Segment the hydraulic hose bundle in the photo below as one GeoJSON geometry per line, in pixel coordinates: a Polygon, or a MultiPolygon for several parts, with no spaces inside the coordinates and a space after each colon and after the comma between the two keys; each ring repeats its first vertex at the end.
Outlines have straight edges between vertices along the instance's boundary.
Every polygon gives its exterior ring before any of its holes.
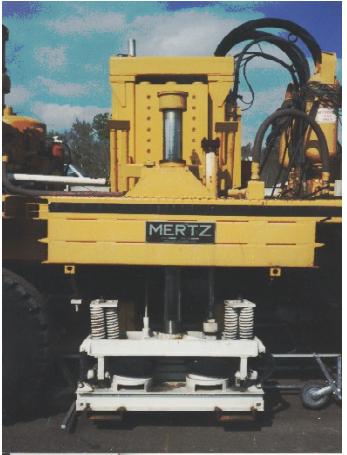
{"type": "Polygon", "coordinates": [[[266,131],[270,125],[280,118],[298,118],[303,120],[312,127],[318,138],[320,145],[320,153],[322,165],[322,172],[329,172],[329,153],[326,139],[318,123],[314,120],[306,113],[297,109],[279,109],[264,120],[264,121],[260,126],[256,135],[253,148],[253,162],[260,163],[262,145],[266,131]]]}
{"type": "MultiPolygon", "coordinates": [[[[322,129],[316,120],[317,111],[320,106],[326,106],[333,109],[338,119],[341,102],[341,92],[337,86],[329,86],[318,82],[310,81],[310,68],[307,58],[296,42],[300,39],[309,52],[318,71],[322,62],[322,52],[320,46],[312,35],[300,26],[291,21],[271,18],[250,21],[234,29],[224,37],[215,50],[214,56],[224,56],[238,44],[247,41],[246,45],[235,57],[235,74],[234,83],[227,100],[232,109],[236,108],[238,99],[249,106],[243,110],[248,110],[252,106],[255,95],[246,73],[248,63],[255,58],[262,58],[276,62],[289,72],[292,82],[288,87],[290,95],[278,110],[265,119],[259,128],[254,142],[253,155],[254,168],[263,169],[268,159],[269,155],[278,144],[279,139],[285,137],[285,146],[284,155],[289,156],[289,164],[286,178],[288,178],[291,166],[301,167],[303,171],[300,176],[301,180],[306,170],[305,163],[305,143],[310,128],[317,136],[323,183],[329,181],[329,152],[326,138],[322,129]],[[268,53],[263,52],[260,46],[263,42],[276,46],[289,58],[290,64],[268,53]],[[239,92],[241,71],[251,95],[251,101],[245,102],[239,92]],[[289,33],[287,39],[259,29],[265,28],[280,29],[289,33]],[[265,151],[261,148],[267,131],[270,126],[271,131],[267,138],[265,151]],[[254,51],[250,48],[257,44],[260,50],[254,51]],[[307,109],[307,103],[312,100],[312,106],[307,109]]],[[[274,189],[278,184],[279,174],[274,185],[274,189]]],[[[284,167],[282,161],[280,175],[284,167]]]]}
{"type": "Polygon", "coordinates": [[[301,27],[293,22],[287,20],[272,18],[265,18],[256,20],[249,21],[234,29],[227,35],[223,39],[218,45],[214,54],[216,56],[224,56],[236,45],[248,39],[253,39],[253,36],[250,36],[257,28],[278,28],[286,30],[293,36],[299,37],[307,46],[311,53],[315,64],[321,63],[322,59],[320,46],[311,34],[301,27]]]}

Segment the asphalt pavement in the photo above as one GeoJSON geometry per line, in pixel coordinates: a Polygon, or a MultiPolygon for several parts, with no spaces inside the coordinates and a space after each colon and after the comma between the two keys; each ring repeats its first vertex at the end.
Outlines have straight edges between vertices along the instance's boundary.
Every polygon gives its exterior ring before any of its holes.
{"type": "Polygon", "coordinates": [[[268,411],[254,423],[235,423],[226,427],[216,422],[213,414],[195,413],[146,413],[128,414],[122,423],[112,423],[97,425],[87,420],[86,416],[80,417],[72,435],[59,429],[65,413],[51,411],[50,415],[34,420],[3,426],[3,452],[74,452],[78,453],[109,452],[131,452],[136,453],[155,452],[159,453],[176,452],[228,452],[232,453],[253,452],[265,453],[282,452],[341,452],[342,427],[341,422],[342,411],[340,406],[333,402],[325,409],[318,411],[311,411],[304,409],[297,394],[280,395],[276,393],[267,397],[268,411]]]}

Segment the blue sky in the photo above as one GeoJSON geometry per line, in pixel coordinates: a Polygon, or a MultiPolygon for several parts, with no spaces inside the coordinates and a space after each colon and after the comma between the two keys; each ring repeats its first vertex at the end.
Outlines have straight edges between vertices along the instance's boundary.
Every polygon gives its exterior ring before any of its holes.
{"type": "MultiPolygon", "coordinates": [[[[335,51],[339,59],[338,75],[341,79],[341,39],[342,3],[332,1],[264,2],[151,2],[116,2],[4,2],[3,6],[3,23],[11,30],[7,50],[7,65],[12,83],[12,91],[5,102],[14,106],[17,113],[34,116],[41,119],[51,128],[62,130],[70,127],[74,119],[91,120],[96,113],[110,111],[110,91],[108,83],[108,60],[111,55],[126,51],[126,42],[129,37],[137,38],[137,55],[211,55],[222,38],[233,28],[248,20],[264,17],[277,17],[295,21],[314,35],[323,50],[335,51]]],[[[256,92],[256,100],[253,108],[244,114],[243,143],[251,142],[258,126],[263,119],[280,105],[289,76],[286,71],[267,61],[259,60],[249,65],[249,78],[256,92]]],[[[283,57],[280,51],[270,50],[275,55],[283,57]]],[[[245,91],[245,99],[250,95],[245,91]]]]}

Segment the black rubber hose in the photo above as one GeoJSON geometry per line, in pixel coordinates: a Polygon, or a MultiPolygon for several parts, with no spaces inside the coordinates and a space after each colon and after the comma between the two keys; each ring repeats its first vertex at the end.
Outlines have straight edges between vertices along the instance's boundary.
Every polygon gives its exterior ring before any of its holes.
{"type": "Polygon", "coordinates": [[[289,72],[291,76],[294,85],[297,89],[299,87],[299,83],[294,70],[293,71],[293,67],[287,64],[278,58],[275,57],[269,54],[260,52],[248,52],[247,51],[246,56],[244,63],[244,67],[245,66],[253,59],[258,57],[263,58],[267,60],[276,62],[289,72]]]}
{"type": "Polygon", "coordinates": [[[240,73],[241,63],[248,50],[255,44],[263,40],[263,38],[258,38],[247,44],[239,55],[236,61],[235,70],[235,77],[233,89],[232,89],[230,98],[232,103],[236,103],[237,99],[240,81],[240,77],[239,75],[240,73]]]}
{"type": "MultiPolygon", "coordinates": [[[[264,35],[257,38],[255,39],[246,45],[242,51],[237,59],[235,69],[235,80],[233,89],[231,93],[231,98],[232,102],[235,102],[237,97],[240,78],[239,77],[240,68],[243,57],[247,54],[248,50],[255,44],[259,43],[259,42],[267,40],[267,39],[273,41],[274,44],[276,40],[273,40],[273,39],[272,35],[264,35]]],[[[307,80],[303,80],[301,74],[300,81],[300,85],[302,85],[306,84],[307,80]]],[[[300,66],[297,62],[296,66],[300,68],[300,66]]]]}
{"type": "Polygon", "coordinates": [[[237,44],[247,39],[248,33],[257,29],[258,28],[278,28],[283,29],[300,38],[309,50],[313,58],[315,64],[321,63],[322,59],[321,48],[313,36],[306,30],[294,22],[286,20],[274,18],[264,18],[255,20],[249,21],[237,27],[224,37],[217,47],[214,54],[216,56],[225,56],[230,50],[233,47],[237,44]]]}
{"type": "Polygon", "coordinates": [[[29,189],[20,187],[15,185],[9,180],[7,172],[7,163],[3,161],[2,168],[2,184],[4,189],[10,194],[21,195],[30,197],[61,196],[75,197],[80,196],[91,197],[119,197],[124,196],[125,192],[110,192],[88,191],[58,191],[36,190],[29,189]]]}
{"type": "Polygon", "coordinates": [[[327,142],[324,134],[318,123],[306,113],[297,109],[279,109],[265,119],[258,129],[255,139],[252,153],[253,161],[259,163],[261,154],[263,140],[268,127],[276,120],[283,117],[297,117],[306,121],[312,128],[316,134],[320,145],[319,149],[322,165],[322,172],[329,172],[329,152],[327,142]]]}
{"type": "Polygon", "coordinates": [[[310,77],[310,68],[306,57],[300,48],[296,44],[289,41],[281,37],[268,33],[255,30],[249,32],[246,39],[239,42],[247,40],[255,40],[261,37],[263,41],[277,46],[281,51],[285,53],[292,62],[295,69],[298,74],[301,84],[301,85],[306,84],[310,77]]]}

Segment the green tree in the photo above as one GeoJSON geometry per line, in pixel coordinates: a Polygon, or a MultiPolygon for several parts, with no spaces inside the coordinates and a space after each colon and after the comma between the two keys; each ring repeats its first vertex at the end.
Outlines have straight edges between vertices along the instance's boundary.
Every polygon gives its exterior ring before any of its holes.
{"type": "Polygon", "coordinates": [[[68,145],[71,151],[72,164],[76,165],[86,176],[95,177],[107,177],[109,173],[109,143],[107,123],[109,115],[107,113],[96,115],[91,123],[84,121],[76,120],[72,125],[71,129],[60,135],[68,145]]]}
{"type": "Polygon", "coordinates": [[[109,140],[109,136],[108,121],[110,119],[110,115],[107,113],[103,113],[101,114],[97,114],[93,119],[92,123],[92,127],[99,141],[107,141],[109,140]]]}

